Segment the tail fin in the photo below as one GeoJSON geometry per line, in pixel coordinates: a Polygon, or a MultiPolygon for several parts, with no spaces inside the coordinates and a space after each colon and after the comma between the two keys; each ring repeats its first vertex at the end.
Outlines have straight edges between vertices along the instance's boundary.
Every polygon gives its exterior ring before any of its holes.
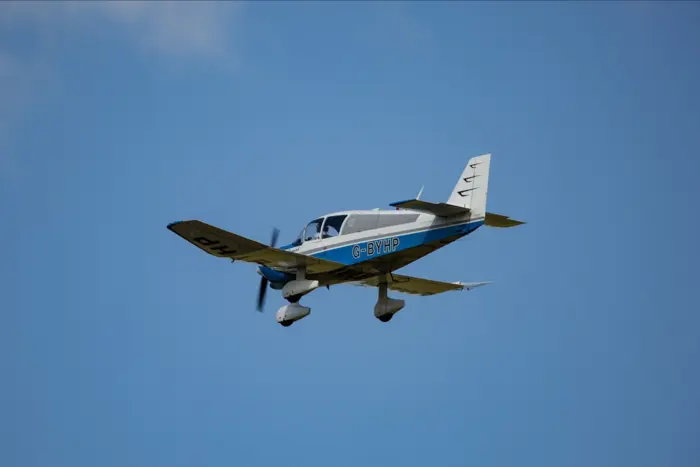
{"type": "Polygon", "coordinates": [[[485,154],[470,159],[447,202],[448,204],[462,207],[470,209],[472,218],[484,218],[486,214],[486,207],[491,154],[485,154]]]}

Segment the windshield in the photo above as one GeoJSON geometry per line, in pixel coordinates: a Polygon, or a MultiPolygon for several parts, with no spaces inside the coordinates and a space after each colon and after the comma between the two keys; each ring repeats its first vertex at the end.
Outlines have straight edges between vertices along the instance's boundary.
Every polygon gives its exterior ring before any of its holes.
{"type": "Polygon", "coordinates": [[[303,237],[305,229],[302,229],[302,230],[299,234],[295,240],[292,244],[292,246],[300,246],[303,242],[303,237]]]}
{"type": "Polygon", "coordinates": [[[320,234],[322,222],[323,222],[323,217],[310,222],[306,227],[304,235],[304,241],[307,241],[320,238],[320,234]]]}
{"type": "Polygon", "coordinates": [[[320,238],[320,232],[321,226],[323,222],[323,218],[319,218],[312,221],[301,231],[297,238],[292,245],[297,246],[301,245],[303,242],[311,240],[320,238]]]}

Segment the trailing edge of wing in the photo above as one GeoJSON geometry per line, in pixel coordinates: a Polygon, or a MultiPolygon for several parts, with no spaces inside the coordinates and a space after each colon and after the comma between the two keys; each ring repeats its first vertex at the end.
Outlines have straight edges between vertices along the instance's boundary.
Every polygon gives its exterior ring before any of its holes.
{"type": "Polygon", "coordinates": [[[309,274],[326,272],[343,267],[342,264],[274,248],[238,235],[226,231],[196,220],[173,222],[166,227],[173,232],[202,250],[214,256],[229,258],[241,261],[254,263],[281,270],[292,271],[303,265],[309,274]]]}
{"type": "MultiPolygon", "coordinates": [[[[467,283],[455,282],[451,283],[394,274],[386,277],[387,283],[387,287],[391,290],[404,293],[424,296],[459,290],[469,290],[492,283],[490,282],[477,282],[467,283]]],[[[384,276],[375,276],[368,279],[352,283],[354,284],[364,286],[378,287],[384,276]]]]}
{"type": "Polygon", "coordinates": [[[484,225],[492,227],[502,228],[506,228],[513,227],[520,225],[525,224],[525,222],[512,219],[508,216],[487,212],[486,215],[484,225]]]}

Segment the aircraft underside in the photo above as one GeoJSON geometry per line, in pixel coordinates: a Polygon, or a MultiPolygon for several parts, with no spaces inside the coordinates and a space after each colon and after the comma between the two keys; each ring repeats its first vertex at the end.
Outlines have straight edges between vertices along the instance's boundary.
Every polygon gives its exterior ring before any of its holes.
{"type": "Polygon", "coordinates": [[[397,312],[404,308],[405,300],[395,299],[388,296],[388,284],[396,280],[392,273],[421,258],[467,235],[467,232],[444,238],[428,244],[424,244],[410,249],[387,255],[361,263],[365,266],[359,272],[357,267],[350,267],[336,271],[331,274],[319,274],[311,275],[307,278],[303,273],[281,287],[283,297],[290,303],[281,307],[276,314],[276,321],[283,326],[287,327],[297,321],[309,316],[311,309],[299,303],[300,299],[305,295],[320,287],[352,282],[357,282],[372,278],[377,279],[378,298],[374,308],[374,314],[376,318],[385,323],[390,321],[397,312]]]}

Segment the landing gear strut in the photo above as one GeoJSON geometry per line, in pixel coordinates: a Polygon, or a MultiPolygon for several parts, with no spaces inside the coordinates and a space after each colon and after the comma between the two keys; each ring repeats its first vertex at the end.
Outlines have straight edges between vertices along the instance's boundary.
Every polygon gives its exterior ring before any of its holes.
{"type": "Polygon", "coordinates": [[[394,314],[401,310],[405,306],[405,302],[403,300],[393,299],[388,297],[387,292],[388,286],[385,278],[385,280],[379,284],[378,291],[378,300],[375,306],[374,313],[375,317],[384,323],[388,322],[392,319],[394,314]]]}

